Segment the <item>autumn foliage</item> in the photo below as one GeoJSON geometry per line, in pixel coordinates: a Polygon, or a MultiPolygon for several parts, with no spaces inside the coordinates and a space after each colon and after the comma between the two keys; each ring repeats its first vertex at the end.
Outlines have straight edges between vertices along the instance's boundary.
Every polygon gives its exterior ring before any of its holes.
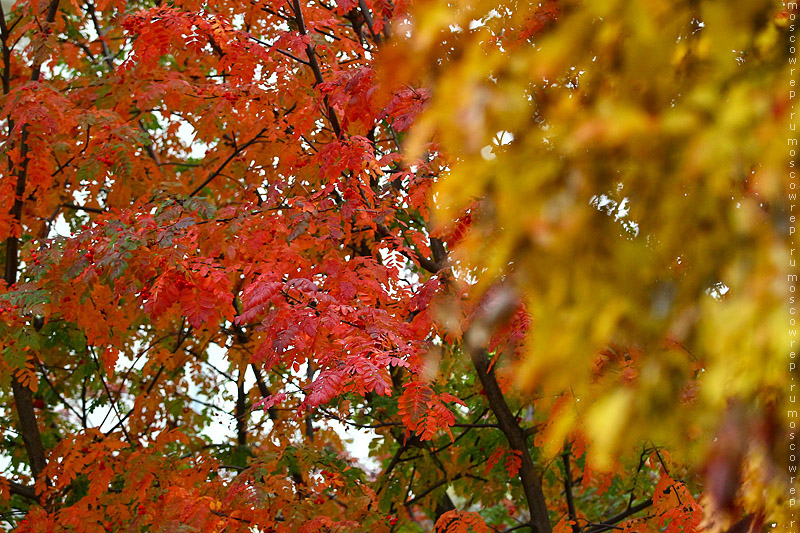
{"type": "Polygon", "coordinates": [[[614,1],[274,0],[234,1],[28,0],[0,13],[1,107],[0,223],[6,283],[0,283],[0,459],[0,515],[7,526],[22,532],[186,531],[567,532],[753,530],[787,517],[787,386],[785,301],[787,213],[789,35],[794,13],[777,1],[614,1]]]}

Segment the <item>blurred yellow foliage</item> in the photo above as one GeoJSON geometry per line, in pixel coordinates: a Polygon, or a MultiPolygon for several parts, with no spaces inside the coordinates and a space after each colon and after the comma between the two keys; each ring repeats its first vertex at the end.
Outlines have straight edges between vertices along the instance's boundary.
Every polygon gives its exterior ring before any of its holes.
{"type": "MultiPolygon", "coordinates": [[[[785,462],[785,448],[748,430],[786,411],[781,391],[788,391],[789,155],[789,17],[780,2],[763,0],[657,2],[638,0],[514,2],[498,0],[420,1],[408,28],[409,40],[384,53],[404,60],[395,73],[401,82],[431,84],[433,100],[406,142],[412,157],[435,152],[448,156],[449,171],[434,192],[438,219],[443,226],[472,206],[473,228],[453,257],[459,271],[478,280],[472,288],[478,295],[503,278],[514,282],[533,319],[525,356],[518,364],[518,384],[523,394],[550,397],[571,391],[581,416],[551,432],[554,454],[567,432],[583,428],[591,439],[597,467],[607,467],[634,443],[648,438],[667,445],[688,464],[702,465],[727,406],[743,406],[742,435],[753,440],[748,451],[763,473],[785,462]],[[630,382],[595,375],[592,362],[609,346],[619,347],[638,369],[638,376],[630,382]]],[[[742,494],[741,503],[752,510],[765,503],[752,494],[742,494]]],[[[770,496],[767,516],[778,517],[780,499],[770,496]]],[[[761,476],[756,484],[780,486],[780,477],[761,476]]]]}

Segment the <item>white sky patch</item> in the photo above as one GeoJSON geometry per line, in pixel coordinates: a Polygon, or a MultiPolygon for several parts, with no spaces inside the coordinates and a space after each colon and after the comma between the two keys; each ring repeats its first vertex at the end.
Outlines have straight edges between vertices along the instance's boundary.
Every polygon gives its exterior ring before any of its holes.
{"type": "Polygon", "coordinates": [[[193,159],[200,159],[204,157],[208,150],[208,144],[195,140],[196,134],[194,129],[191,124],[184,122],[179,125],[177,135],[183,140],[185,145],[189,147],[190,152],[189,157],[193,159]]]}
{"type": "Polygon", "coordinates": [[[494,140],[494,144],[500,146],[504,146],[510,144],[514,139],[513,133],[503,130],[499,130],[495,135],[494,140]]]}
{"type": "MultiPolygon", "coordinates": [[[[212,422],[200,433],[215,444],[230,443],[235,436],[236,426],[235,418],[223,413],[235,413],[235,400],[238,393],[236,383],[226,380],[225,385],[207,400],[219,409],[211,412],[212,422]]],[[[330,426],[341,438],[347,452],[359,461],[360,465],[371,471],[378,471],[379,464],[376,460],[369,457],[369,444],[378,436],[373,430],[353,427],[334,420],[326,420],[326,425],[330,426]]],[[[227,349],[211,343],[207,350],[209,363],[220,370],[228,371],[227,349]]],[[[253,427],[253,418],[260,417],[259,422],[267,415],[261,411],[255,410],[249,413],[248,427],[253,427]]],[[[255,379],[252,372],[245,372],[245,391],[255,386],[255,379]]],[[[296,374],[305,377],[308,365],[302,364],[296,374]]],[[[196,387],[187,391],[190,397],[202,391],[196,387]]]]}
{"type": "Polygon", "coordinates": [[[494,136],[492,140],[492,144],[483,147],[480,152],[483,159],[489,161],[496,159],[496,155],[494,152],[494,147],[506,146],[512,143],[514,139],[513,133],[503,130],[499,130],[494,136]]]}
{"type": "Polygon", "coordinates": [[[707,294],[716,299],[720,299],[728,293],[730,289],[727,285],[722,282],[718,282],[705,291],[707,294]]]}
{"type": "Polygon", "coordinates": [[[72,237],[72,232],[63,214],[59,214],[56,218],[54,223],[48,236],[51,239],[59,236],[64,237],[72,237]]]}
{"type": "Polygon", "coordinates": [[[370,443],[379,436],[372,429],[364,428],[358,428],[344,424],[338,421],[332,420],[327,423],[341,438],[345,448],[348,453],[359,461],[360,465],[369,473],[376,473],[380,471],[380,462],[369,456],[370,448],[370,443]]]}

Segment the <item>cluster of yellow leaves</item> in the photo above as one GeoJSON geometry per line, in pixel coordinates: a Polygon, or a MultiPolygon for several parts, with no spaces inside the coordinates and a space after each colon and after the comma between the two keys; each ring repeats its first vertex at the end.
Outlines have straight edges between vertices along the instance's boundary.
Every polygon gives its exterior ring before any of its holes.
{"type": "MultiPolygon", "coordinates": [[[[789,235],[786,173],[789,166],[789,63],[788,14],[780,2],[769,0],[651,2],[642,0],[569,1],[532,4],[491,0],[419,2],[410,30],[409,50],[398,76],[433,84],[433,97],[407,144],[416,157],[425,151],[449,154],[451,168],[433,195],[441,223],[470,212],[475,223],[454,257],[457,268],[478,282],[472,288],[479,295],[501,279],[512,280],[526,304],[533,322],[517,383],[524,392],[552,398],[569,391],[573,404],[564,419],[548,427],[552,454],[574,430],[585,431],[591,440],[590,458],[598,469],[611,468],[613,458],[645,438],[670,446],[678,457],[696,465],[703,461],[723,411],[730,405],[744,405],[746,425],[757,426],[780,406],[788,378],[788,320],[785,305],[789,235]],[[622,359],[635,361],[635,369],[614,368],[597,374],[595,356],[610,345],[619,346],[622,359]]],[[[749,432],[746,454],[760,454],[765,470],[779,466],[785,454],[769,439],[749,432]]],[[[740,493],[739,502],[752,509],[762,506],[740,493]]],[[[385,55],[400,56],[399,47],[385,55]]]]}

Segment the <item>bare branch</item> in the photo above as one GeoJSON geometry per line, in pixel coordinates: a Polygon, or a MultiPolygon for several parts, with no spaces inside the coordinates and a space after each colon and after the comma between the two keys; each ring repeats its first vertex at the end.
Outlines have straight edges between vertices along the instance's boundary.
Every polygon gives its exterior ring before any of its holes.
{"type": "Polygon", "coordinates": [[[653,505],[653,500],[650,498],[642,502],[629,508],[622,512],[598,524],[591,524],[584,527],[582,531],[586,533],[600,533],[614,528],[614,525],[639,512],[653,505]]]}
{"type": "Polygon", "coordinates": [[[218,168],[214,171],[188,195],[192,197],[196,195],[214,179],[221,174],[224,169],[230,162],[241,154],[244,150],[258,141],[263,133],[268,129],[264,128],[259,132],[249,141],[234,150],[225,161],[220,164],[218,168]]]}

